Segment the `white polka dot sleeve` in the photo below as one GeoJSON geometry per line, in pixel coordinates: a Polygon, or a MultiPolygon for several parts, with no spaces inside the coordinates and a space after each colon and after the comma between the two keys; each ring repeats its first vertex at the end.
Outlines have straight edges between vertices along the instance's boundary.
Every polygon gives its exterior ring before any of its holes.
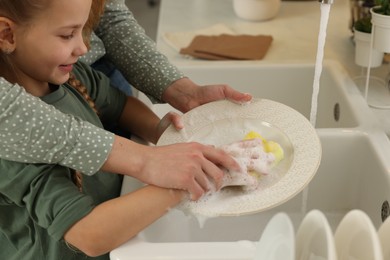
{"type": "Polygon", "coordinates": [[[58,164],[78,170],[88,175],[92,175],[99,170],[107,158],[111,150],[114,139],[114,135],[89,123],[72,116],[64,114],[58,110],[42,101],[38,98],[26,93],[24,89],[16,85],[10,84],[2,78],[0,78],[0,157],[4,159],[22,162],[33,163],[47,163],[58,164]]]}
{"type": "Polygon", "coordinates": [[[97,36],[103,41],[107,57],[110,59],[132,85],[154,99],[157,102],[161,102],[161,97],[166,88],[173,82],[185,76],[179,69],[169,62],[167,58],[157,50],[154,42],[146,35],[144,30],[137,22],[134,17],[125,4],[125,0],[108,0],[105,7],[105,12],[101,19],[98,27],[95,31],[97,36]]]}

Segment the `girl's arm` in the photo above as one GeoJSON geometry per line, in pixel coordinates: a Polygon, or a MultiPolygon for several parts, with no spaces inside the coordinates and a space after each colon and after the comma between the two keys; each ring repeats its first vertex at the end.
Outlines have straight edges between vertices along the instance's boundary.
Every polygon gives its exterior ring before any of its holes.
{"type": "Polygon", "coordinates": [[[161,119],[146,105],[138,99],[132,97],[128,97],[124,108],[121,116],[119,120],[120,125],[127,130],[132,133],[151,143],[156,144],[159,138],[168,126],[172,123],[178,131],[184,127],[182,123],[180,115],[174,112],[170,112],[161,119]]]}
{"type": "Polygon", "coordinates": [[[123,196],[106,202],[99,205],[91,212],[79,221],[68,230],[64,237],[66,241],[86,254],[90,256],[98,256],[106,253],[114,249],[130,239],[167,212],[171,208],[178,204],[185,195],[183,191],[166,189],[153,186],[148,186],[123,196]]]}
{"type": "Polygon", "coordinates": [[[157,133],[157,129],[160,122],[160,119],[149,107],[139,100],[133,97],[127,97],[127,100],[122,112],[119,122],[120,126],[125,129],[134,134],[140,137],[144,140],[156,144],[158,138],[157,133]]]}

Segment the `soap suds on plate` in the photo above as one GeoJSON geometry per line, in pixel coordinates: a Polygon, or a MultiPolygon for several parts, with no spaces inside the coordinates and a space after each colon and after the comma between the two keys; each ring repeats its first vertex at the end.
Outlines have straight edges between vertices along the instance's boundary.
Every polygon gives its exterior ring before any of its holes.
{"type": "Polygon", "coordinates": [[[278,144],[274,142],[269,146],[270,141],[266,140],[258,133],[251,131],[240,141],[225,145],[219,146],[234,158],[240,166],[241,171],[226,171],[223,181],[223,186],[229,186],[219,190],[213,189],[197,201],[185,201],[177,207],[188,215],[192,215],[196,217],[201,226],[203,226],[208,217],[214,217],[218,216],[218,212],[227,212],[231,211],[231,199],[240,200],[239,204],[243,206],[250,204],[253,199],[258,198],[260,192],[279,180],[281,176],[278,174],[270,174],[272,168],[276,166],[279,161],[283,159],[283,150],[278,144]]]}

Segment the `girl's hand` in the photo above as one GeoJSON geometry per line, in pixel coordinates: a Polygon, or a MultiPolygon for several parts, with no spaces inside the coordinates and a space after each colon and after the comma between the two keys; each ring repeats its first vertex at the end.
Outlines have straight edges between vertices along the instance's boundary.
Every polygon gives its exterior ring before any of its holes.
{"type": "Polygon", "coordinates": [[[181,117],[182,116],[177,113],[172,111],[170,112],[169,112],[162,118],[157,126],[156,133],[156,140],[158,140],[163,133],[169,126],[171,124],[178,130],[180,130],[184,128],[183,121],[182,123],[181,117]]]}

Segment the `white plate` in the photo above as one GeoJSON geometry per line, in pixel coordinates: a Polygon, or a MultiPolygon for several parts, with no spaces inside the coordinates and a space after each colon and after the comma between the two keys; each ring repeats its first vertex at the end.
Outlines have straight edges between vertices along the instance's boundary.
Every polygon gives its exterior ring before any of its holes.
{"type": "Polygon", "coordinates": [[[337,256],[333,234],[330,226],[325,215],[321,211],[317,210],[311,210],[305,217],[301,223],[298,229],[296,236],[296,260],[336,260],[337,256]]]}
{"type": "Polygon", "coordinates": [[[256,247],[255,255],[254,260],[282,260],[295,260],[295,234],[293,225],[291,220],[286,213],[281,212],[273,216],[271,220],[268,223],[262,234],[262,235],[256,247]]]}
{"type": "Polygon", "coordinates": [[[280,103],[264,99],[254,99],[251,103],[240,105],[224,100],[209,103],[196,108],[183,115],[184,130],[176,131],[172,125],[163,133],[157,145],[167,145],[173,143],[195,141],[206,144],[221,145],[242,140],[247,133],[252,130],[260,133],[264,138],[278,142],[284,150],[285,157],[271,172],[268,176],[262,177],[259,189],[246,193],[241,190],[224,190],[211,196],[205,196],[196,202],[187,202],[182,205],[182,209],[196,215],[212,216],[249,214],[265,210],[277,206],[298,194],[310,181],[317,171],[321,157],[321,146],[320,141],[315,130],[307,119],[294,109],[280,103]]]}
{"type": "Polygon", "coordinates": [[[382,250],[377,232],[372,222],[365,212],[359,210],[352,210],[342,219],[335,233],[335,242],[338,259],[344,260],[368,260],[366,259],[375,260],[383,260],[382,250]]]}
{"type": "Polygon", "coordinates": [[[378,234],[382,249],[384,259],[389,260],[390,258],[390,244],[389,246],[390,240],[390,217],[389,217],[384,221],[386,222],[383,222],[378,231],[378,234]]]}

